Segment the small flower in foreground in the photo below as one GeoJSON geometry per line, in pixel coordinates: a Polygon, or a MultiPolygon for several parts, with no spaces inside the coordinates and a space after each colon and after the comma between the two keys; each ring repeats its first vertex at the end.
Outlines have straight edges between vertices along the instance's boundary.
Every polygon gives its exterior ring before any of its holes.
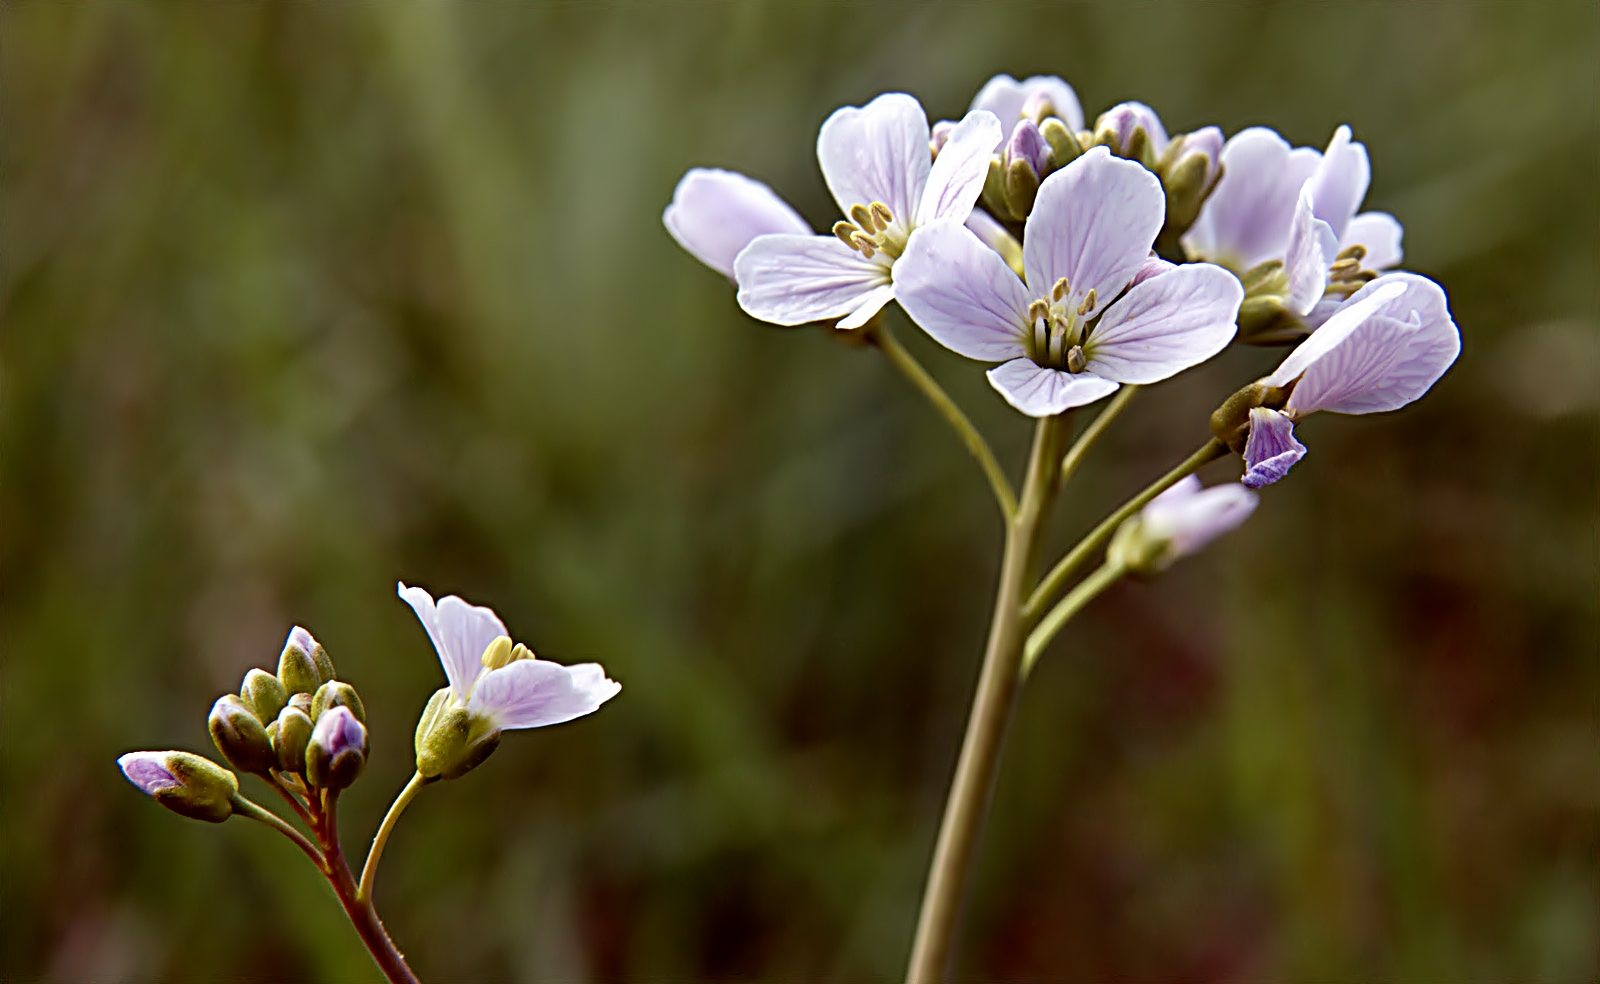
{"type": "Polygon", "coordinates": [[[1047,416],[1106,397],[1122,383],[1151,384],[1208,359],[1228,344],[1243,291],[1236,277],[1211,264],[1189,264],[1169,269],[1147,265],[1152,244],[1164,221],[1164,195],[1158,179],[1143,166],[1112,157],[1105,148],[1094,148],[1043,181],[1023,242],[1025,281],[961,224],[943,221],[915,232],[894,275],[901,306],[936,340],[960,354],[984,361],[1010,360],[987,373],[991,383],[1016,409],[1035,417],[1047,416]],[[1142,269],[1149,278],[1129,287],[1142,269]]]}
{"type": "Polygon", "coordinates": [[[1034,76],[1020,82],[1008,74],[993,76],[974,97],[968,111],[989,111],[999,120],[1002,130],[1002,140],[1009,139],[1014,127],[1024,118],[1030,119],[1036,124],[1052,116],[1060,119],[1075,133],[1084,129],[1084,119],[1080,103],[1072,87],[1057,76],[1034,76]]]}
{"type": "Polygon", "coordinates": [[[1249,411],[1248,434],[1243,450],[1246,468],[1242,482],[1253,489],[1278,481],[1306,451],[1293,435],[1293,425],[1317,410],[1357,415],[1398,409],[1422,396],[1452,364],[1460,351],[1460,332],[1451,318],[1443,289],[1428,279],[1404,272],[1381,276],[1358,291],[1284,360],[1277,370],[1259,384],[1262,392],[1288,393],[1281,410],[1258,405],[1249,411]]]}
{"type": "Polygon", "coordinates": [[[859,328],[894,297],[891,271],[913,230],[939,219],[966,220],[983,186],[992,153],[999,144],[1001,128],[992,113],[973,111],[950,131],[935,161],[930,150],[930,129],[921,105],[903,92],[880,95],[864,107],[841,107],[824,124],[818,138],[817,157],[830,191],[846,217],[834,224],[832,236],[775,234],[756,237],[733,263],[740,306],[755,318],[784,326],[836,318],[840,329],[859,328]]]}
{"type": "Polygon", "coordinates": [[[717,169],[693,168],[681,178],[674,191],[672,203],[663,211],[662,222],[679,245],[712,269],[733,280],[735,258],[754,238],[769,234],[811,235],[812,230],[803,218],[764,183],[735,172],[717,169]]]}
{"type": "Polygon", "coordinates": [[[621,690],[620,684],[607,678],[599,663],[567,665],[537,658],[524,645],[512,643],[504,625],[490,608],[474,606],[453,595],[442,598],[436,603],[426,590],[399,584],[398,595],[412,607],[434,644],[450,685],[434,694],[420,720],[416,738],[419,772],[425,777],[455,778],[475,767],[497,747],[501,731],[554,725],[591,713],[621,690]]]}
{"type": "Polygon", "coordinates": [[[162,805],[182,816],[219,824],[233,814],[232,799],[238,789],[237,779],[232,773],[204,757],[181,751],[127,753],[118,759],[118,765],[131,783],[162,805]]]}
{"type": "Polygon", "coordinates": [[[1135,517],[1123,524],[1108,550],[1108,560],[1135,573],[1148,575],[1160,572],[1180,558],[1197,552],[1217,537],[1238,527],[1251,515],[1259,502],[1256,494],[1231,483],[1205,489],[1197,476],[1190,475],[1156,497],[1135,517]]]}

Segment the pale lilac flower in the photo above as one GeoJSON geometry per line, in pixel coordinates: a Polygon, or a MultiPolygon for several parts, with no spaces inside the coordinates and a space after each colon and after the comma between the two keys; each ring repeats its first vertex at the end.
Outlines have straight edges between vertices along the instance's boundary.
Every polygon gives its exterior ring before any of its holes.
{"type": "Polygon", "coordinates": [[[437,605],[427,591],[401,583],[398,595],[412,607],[434,644],[449,683],[451,705],[465,708],[473,717],[487,719],[494,729],[521,729],[557,724],[591,713],[621,690],[619,684],[607,678],[600,664],[590,663],[568,666],[534,657],[525,647],[512,647],[506,628],[490,608],[474,606],[453,595],[440,599],[437,605]]]}
{"type": "Polygon", "coordinates": [[[1258,503],[1257,495],[1231,483],[1204,489],[1198,476],[1190,475],[1156,497],[1142,511],[1143,534],[1150,539],[1167,543],[1163,558],[1166,563],[1197,552],[1217,537],[1238,527],[1251,515],[1258,503]]]}
{"type": "Polygon", "coordinates": [[[841,107],[824,124],[818,138],[818,160],[831,193],[848,219],[835,223],[833,236],[765,235],[753,240],[734,262],[739,304],[753,317],[785,326],[836,318],[840,329],[860,327],[894,297],[891,271],[913,230],[936,220],[966,221],[987,177],[990,157],[1000,142],[1000,126],[991,113],[974,111],[952,129],[935,162],[929,150],[930,130],[921,105],[909,94],[889,93],[878,97],[864,107],[841,107]]]}
{"type": "Polygon", "coordinates": [[[662,221],[677,243],[710,268],[733,280],[734,259],[756,237],[768,234],[810,235],[812,230],[801,216],[763,183],[738,173],[719,169],[693,168],[683,176],[675,188],[672,202],[663,212],[662,221]]]}
{"type": "Polygon", "coordinates": [[[1360,289],[1286,358],[1276,371],[1263,381],[1269,387],[1290,390],[1282,412],[1258,407],[1252,410],[1244,456],[1247,471],[1242,481],[1252,488],[1278,481],[1306,450],[1293,436],[1292,425],[1317,410],[1358,415],[1397,409],[1424,395],[1454,361],[1460,350],[1459,330],[1451,318],[1443,289],[1428,279],[1410,273],[1392,273],[1379,277],[1360,289]]]}
{"type": "Polygon", "coordinates": [[[1230,341],[1243,288],[1226,270],[1209,264],[1185,264],[1129,286],[1145,267],[1164,216],[1164,196],[1158,179],[1141,165],[1112,157],[1105,147],[1096,147],[1044,180],[1027,224],[1023,245],[1024,280],[960,223],[944,221],[916,231],[894,273],[898,298],[911,317],[940,343],[964,356],[985,361],[1007,361],[988,372],[989,381],[1016,409],[1040,418],[1098,400],[1124,383],[1151,384],[1212,357],[1230,341]]]}
{"type": "Polygon", "coordinates": [[[1370,185],[1370,164],[1364,144],[1352,142],[1350,126],[1341,124],[1337,129],[1306,186],[1313,203],[1316,217],[1329,225],[1337,241],[1337,252],[1361,245],[1365,251],[1361,263],[1366,269],[1383,270],[1398,265],[1402,258],[1403,227],[1392,215],[1380,212],[1357,213],[1370,185]]]}
{"type": "Polygon", "coordinates": [[[1034,76],[1020,82],[1005,73],[990,79],[971,102],[970,111],[988,111],[996,116],[1002,126],[1002,139],[1009,139],[1014,128],[1023,118],[1031,118],[1037,123],[1040,116],[1054,116],[1061,119],[1074,133],[1084,128],[1084,118],[1078,98],[1069,84],[1056,76],[1034,76]]]}

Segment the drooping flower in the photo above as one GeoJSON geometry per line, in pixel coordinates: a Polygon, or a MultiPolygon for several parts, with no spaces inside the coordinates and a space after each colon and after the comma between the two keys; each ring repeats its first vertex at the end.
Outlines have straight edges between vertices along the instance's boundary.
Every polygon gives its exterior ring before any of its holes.
{"type": "Polygon", "coordinates": [[[1003,140],[1009,139],[1015,126],[1024,118],[1039,122],[1040,118],[1053,116],[1061,119],[1075,133],[1085,127],[1080,103],[1072,87],[1057,76],[1034,76],[1020,82],[1008,74],[1000,74],[991,78],[975,96],[969,110],[991,112],[1001,123],[1003,140]]]}
{"type": "Polygon", "coordinates": [[[398,595],[412,607],[435,647],[449,684],[433,695],[417,731],[418,770],[425,776],[455,777],[476,766],[497,745],[501,731],[555,725],[593,712],[620,691],[620,684],[607,678],[598,663],[564,665],[535,657],[527,647],[512,642],[504,625],[490,608],[471,605],[454,595],[435,601],[427,591],[401,583],[398,595]]]}
{"type": "Polygon", "coordinates": [[[1123,524],[1108,550],[1108,560],[1128,570],[1145,575],[1157,573],[1181,558],[1197,552],[1216,538],[1238,527],[1251,515],[1259,502],[1256,494],[1232,483],[1204,489],[1198,476],[1189,475],[1150,501],[1139,514],[1123,524]]]}
{"type": "Polygon", "coordinates": [[[1001,127],[991,112],[973,111],[951,129],[935,161],[930,148],[930,129],[921,105],[910,95],[889,92],[860,107],[841,107],[824,124],[818,138],[818,160],[829,190],[847,218],[835,223],[832,236],[774,234],[757,237],[734,260],[739,303],[751,316],[784,326],[836,318],[840,329],[860,327],[894,297],[891,271],[914,230],[936,220],[965,221],[983,185],[992,153],[1001,141],[1001,127]]]}
{"type": "Polygon", "coordinates": [[[1208,359],[1228,344],[1243,291],[1236,277],[1209,263],[1186,264],[1175,268],[1147,267],[1151,246],[1162,225],[1164,196],[1157,177],[1140,165],[1113,157],[1098,146],[1044,180],[1024,235],[1024,280],[960,223],[944,221],[916,231],[894,273],[898,299],[913,319],[941,344],[972,359],[1005,362],[988,373],[991,384],[1019,411],[1038,418],[1098,400],[1125,383],[1151,384],[1208,359]],[[1142,270],[1148,278],[1129,287],[1142,270]]]}
{"type": "Polygon", "coordinates": [[[754,238],[769,234],[810,235],[812,231],[804,219],[765,184],[741,174],[719,169],[693,168],[682,177],[675,188],[672,203],[663,211],[662,221],[677,243],[707,266],[733,280],[735,258],[754,238]]]}
{"type": "Polygon", "coordinates": [[[1281,410],[1258,406],[1250,411],[1244,455],[1246,472],[1241,481],[1253,489],[1278,481],[1306,451],[1293,434],[1293,424],[1316,411],[1361,414],[1394,410],[1419,398],[1444,374],[1460,352],[1460,333],[1450,315],[1444,290],[1428,279],[1407,272],[1382,275],[1359,290],[1285,359],[1274,373],[1260,382],[1265,388],[1289,393],[1281,410]]]}

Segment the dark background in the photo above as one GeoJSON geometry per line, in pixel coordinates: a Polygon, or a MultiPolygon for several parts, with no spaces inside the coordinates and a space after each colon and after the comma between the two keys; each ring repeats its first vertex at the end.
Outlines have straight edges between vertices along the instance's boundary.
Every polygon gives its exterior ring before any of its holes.
{"type": "MultiPolygon", "coordinates": [[[[541,656],[603,662],[625,690],[593,718],[513,736],[469,778],[425,790],[393,837],[377,893],[390,928],[424,979],[863,979],[899,974],[984,635],[1001,532],[983,480],[952,436],[876,353],[745,318],[726,283],[674,247],[658,217],[687,166],[724,165],[767,179],[820,227],[835,218],[813,160],[816,128],[834,107],[902,88],[953,118],[993,72],[1063,74],[1093,116],[1123,98],[1149,101],[1172,130],[1265,123],[1313,147],[1349,121],[1375,162],[1369,202],[1405,223],[1407,265],[1444,283],[1465,339],[1461,359],[1428,397],[1397,415],[1316,418],[1300,430],[1312,452],[1243,529],[1159,580],[1110,591],[1053,646],[1021,701],[959,949],[961,976],[1085,980],[1582,980],[1600,974],[1596,431],[1600,413],[1598,9],[1592,4],[1007,5],[15,3],[0,6],[0,620],[3,762],[0,972],[61,980],[374,979],[377,974],[319,878],[283,840],[245,821],[204,827],[154,807],[121,780],[113,759],[133,748],[208,750],[205,711],[252,666],[272,666],[290,624],[309,626],[367,701],[374,755],[343,814],[355,850],[409,774],[414,716],[443,678],[422,629],[393,592],[397,578],[492,605],[541,656]]],[[[1243,348],[1140,397],[1063,499],[1058,546],[1205,439],[1204,414],[1282,353],[1243,348]]],[[[901,333],[1018,468],[1029,432],[966,361],[937,349],[895,313],[901,333]]]]}

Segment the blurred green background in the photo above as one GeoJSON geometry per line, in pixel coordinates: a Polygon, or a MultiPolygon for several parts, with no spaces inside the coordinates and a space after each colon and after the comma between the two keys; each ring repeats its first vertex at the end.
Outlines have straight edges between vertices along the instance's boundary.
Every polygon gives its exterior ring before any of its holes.
{"type": "MultiPolygon", "coordinates": [[[[544,657],[602,661],[625,690],[595,717],[509,738],[483,769],[423,793],[392,840],[377,891],[389,927],[424,979],[867,979],[899,974],[985,631],[1001,531],[984,483],[960,446],[878,354],[745,318],[727,283],[675,248],[658,217],[687,166],[722,165],[767,179],[819,226],[835,218],[812,157],[817,126],[833,108],[894,88],[915,92],[935,119],[956,116],[993,72],[1063,74],[1093,115],[1123,98],[1148,101],[1172,130],[1265,123],[1313,147],[1349,121],[1375,162],[1369,203],[1405,222],[1407,265],[1444,283],[1465,339],[1462,359],[1427,398],[1399,415],[1317,418],[1301,431],[1312,452],[1243,529],[1154,583],[1118,586],[1054,645],[1020,705],[957,958],[962,978],[1182,980],[1593,980],[1600,972],[1600,659],[1597,423],[1600,419],[1600,20],[1594,3],[1222,5],[13,3],[0,6],[0,415],[0,616],[3,764],[0,972],[12,980],[375,980],[377,975],[325,886],[288,844],[253,824],[198,825],[156,808],[122,781],[113,759],[133,748],[209,750],[205,711],[301,623],[320,637],[369,707],[374,757],[343,812],[347,843],[362,846],[410,770],[411,726],[442,673],[395,580],[491,605],[544,657]]],[[[1205,413],[1282,353],[1236,349],[1140,398],[1065,498],[1053,539],[1060,545],[1205,438],[1205,413]]],[[[895,313],[901,333],[1018,468],[1030,431],[966,361],[937,349],[895,313]]]]}

